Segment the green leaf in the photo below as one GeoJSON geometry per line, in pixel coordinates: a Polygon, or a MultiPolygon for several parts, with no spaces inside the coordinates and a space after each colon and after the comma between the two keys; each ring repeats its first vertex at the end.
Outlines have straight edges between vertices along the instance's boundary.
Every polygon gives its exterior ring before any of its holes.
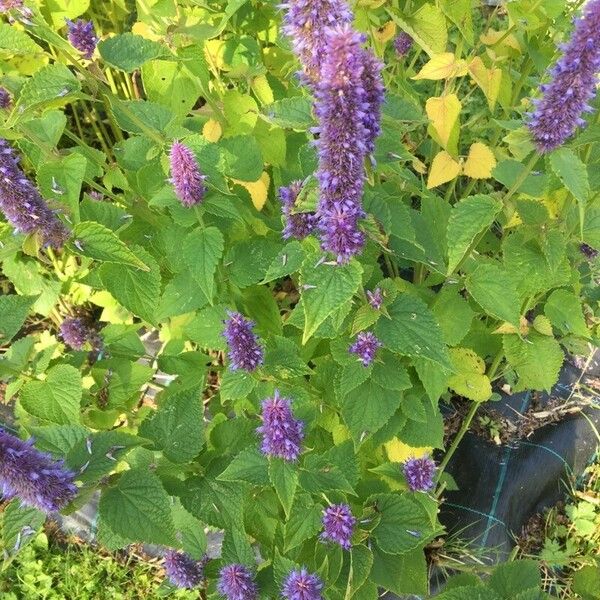
{"type": "Polygon", "coordinates": [[[245,481],[254,485],[264,486],[269,484],[268,462],[265,456],[257,449],[252,446],[243,450],[233,459],[229,465],[218,477],[219,480],[228,481],[245,481]]]}
{"type": "Polygon", "coordinates": [[[353,261],[345,265],[339,265],[319,264],[319,256],[315,253],[310,253],[303,263],[300,280],[301,287],[303,287],[302,300],[305,318],[305,323],[302,344],[306,343],[329,316],[351,299],[361,284],[362,267],[359,262],[353,261]]]}
{"type": "Polygon", "coordinates": [[[77,254],[101,261],[127,265],[138,268],[144,271],[149,271],[149,269],[140,258],[138,258],[116,234],[100,223],[89,221],[84,221],[77,224],[73,229],[74,241],[70,243],[70,250],[77,254]]]}
{"type": "Polygon", "coordinates": [[[79,422],[80,414],[80,405],[82,394],[81,372],[69,365],[61,364],[50,369],[45,380],[41,381],[36,380],[27,382],[22,388],[20,394],[20,401],[23,408],[30,414],[44,420],[59,424],[75,424],[79,422]]]}
{"type": "Polygon", "coordinates": [[[226,529],[222,547],[221,557],[225,564],[243,564],[254,568],[256,561],[255,554],[243,530],[234,527],[226,529]]]}
{"type": "Polygon", "coordinates": [[[238,370],[226,370],[223,374],[221,381],[220,393],[222,400],[239,399],[247,397],[257,385],[257,380],[248,372],[239,368],[238,370]]]}
{"type": "MultiPolygon", "coordinates": [[[[137,134],[142,134],[149,130],[157,132],[164,132],[169,124],[175,116],[170,110],[163,105],[148,101],[140,100],[125,101],[115,98],[111,98],[111,102],[115,118],[118,125],[124,130],[130,133],[137,134]]],[[[159,175],[156,169],[152,169],[152,174],[158,177],[159,175]]]]}
{"type": "Polygon", "coordinates": [[[373,550],[374,558],[370,579],[377,584],[385,589],[401,596],[407,594],[416,594],[424,597],[428,592],[427,564],[423,550],[419,548],[399,555],[387,554],[375,546],[373,550]]]}
{"type": "Polygon", "coordinates": [[[46,0],[44,4],[45,11],[49,14],[52,20],[52,23],[56,29],[64,27],[66,19],[74,19],[84,14],[88,9],[90,5],[90,0],[46,0]]]}
{"type": "Polygon", "coordinates": [[[0,26],[0,50],[2,54],[25,56],[29,56],[43,53],[43,49],[35,43],[29,35],[16,27],[7,23],[2,23],[0,26]]]}
{"type": "Polygon", "coordinates": [[[269,478],[277,494],[284,509],[287,519],[289,517],[295,494],[298,483],[298,473],[295,465],[279,458],[271,458],[269,461],[269,478]]]}
{"type": "Polygon", "coordinates": [[[115,533],[128,539],[141,542],[161,544],[169,546],[175,544],[175,529],[171,511],[169,498],[158,477],[145,469],[133,469],[122,474],[115,485],[103,491],[99,504],[99,514],[115,533]]]}
{"type": "Polygon", "coordinates": [[[570,148],[563,147],[555,150],[549,156],[549,161],[553,171],[559,178],[564,185],[573,195],[579,202],[586,203],[590,194],[590,186],[588,178],[588,173],[585,165],[570,148]]]}
{"type": "Polygon", "coordinates": [[[195,559],[200,560],[206,552],[207,544],[207,538],[204,524],[194,517],[179,504],[175,504],[172,508],[172,512],[176,533],[176,538],[180,543],[181,548],[195,559]]]}
{"type": "Polygon", "coordinates": [[[31,430],[32,435],[35,439],[36,448],[44,452],[48,452],[59,457],[63,457],[67,455],[77,443],[85,439],[89,432],[88,428],[78,425],[50,425],[52,426],[33,427],[31,430]]]}
{"type": "Polygon", "coordinates": [[[144,250],[137,248],[136,252],[140,258],[150,270],[144,271],[132,267],[107,263],[101,266],[99,273],[103,284],[115,299],[128,310],[150,323],[155,323],[155,312],[157,308],[159,299],[161,282],[159,266],[151,255],[144,250]]]}
{"type": "Polygon", "coordinates": [[[388,494],[376,494],[368,499],[368,504],[376,503],[380,520],[372,533],[382,551],[391,554],[400,554],[424,545],[432,533],[429,523],[429,517],[423,506],[406,495],[388,494]]]}
{"type": "Polygon", "coordinates": [[[492,225],[496,216],[502,208],[502,204],[490,196],[482,195],[476,195],[460,200],[453,208],[450,214],[447,231],[448,255],[448,274],[453,273],[479,234],[492,225]]]}
{"type": "Polygon", "coordinates": [[[65,65],[58,63],[45,66],[28,79],[21,89],[18,105],[25,108],[32,108],[53,101],[54,104],[58,104],[65,103],[58,100],[66,97],[80,91],[80,83],[72,73],[65,65]]]}
{"type": "Polygon", "coordinates": [[[432,313],[424,302],[418,298],[407,294],[401,294],[388,308],[389,319],[381,318],[375,326],[375,332],[385,347],[393,351],[404,355],[428,359],[450,370],[452,369],[441,330],[432,313]]]}
{"type": "Polygon", "coordinates": [[[301,131],[306,131],[311,127],[314,122],[312,114],[312,103],[310,99],[300,95],[299,97],[285,98],[276,101],[262,108],[262,114],[267,121],[286,129],[295,129],[301,131]]]}
{"type": "Polygon", "coordinates": [[[600,599],[600,566],[587,565],[578,571],[573,576],[573,591],[577,594],[582,597],[582,600],[596,600],[600,599]]]}
{"type": "Polygon", "coordinates": [[[438,294],[432,307],[432,311],[441,328],[445,340],[448,345],[452,346],[460,343],[470,330],[472,321],[475,313],[460,293],[458,285],[448,284],[442,287],[438,294]]]}
{"type": "Polygon", "coordinates": [[[13,294],[0,296],[0,342],[3,345],[9,342],[18,333],[26,319],[33,304],[38,296],[22,296],[13,294]]]}
{"type": "Polygon", "coordinates": [[[263,166],[263,161],[259,145],[254,137],[245,135],[222,139],[218,145],[221,151],[221,159],[219,165],[219,169],[222,174],[228,177],[247,182],[253,182],[258,180],[262,174],[263,166]]]}
{"type": "Polygon", "coordinates": [[[545,336],[532,331],[526,340],[520,339],[517,334],[503,335],[503,343],[506,356],[509,363],[516,371],[519,377],[519,381],[515,391],[520,391],[524,389],[532,389],[540,391],[550,391],[558,379],[559,372],[563,362],[564,356],[559,344],[553,337],[545,336]]]}
{"type": "Polygon", "coordinates": [[[0,544],[5,552],[5,556],[15,554],[36,538],[37,531],[40,531],[46,519],[46,515],[42,512],[36,509],[22,506],[18,499],[7,504],[0,514],[0,544]]]}
{"type": "MultiPolygon", "coordinates": [[[[437,600],[501,600],[501,598],[492,590],[486,586],[463,586],[451,589],[436,596],[437,600]]],[[[517,600],[515,597],[513,600],[517,600]]]]}
{"type": "Polygon", "coordinates": [[[161,450],[166,458],[175,463],[186,463],[191,461],[202,449],[204,442],[202,397],[198,388],[193,388],[168,395],[161,394],[157,411],[143,421],[140,427],[140,434],[154,441],[157,449],[161,450]]]}
{"type": "Polygon", "coordinates": [[[588,338],[589,334],[579,298],[571,291],[564,289],[556,289],[550,296],[546,302],[544,310],[546,316],[554,326],[565,334],[572,334],[586,338],[588,338]]]}
{"type": "Polygon", "coordinates": [[[532,588],[540,588],[542,583],[539,570],[539,566],[537,562],[533,560],[517,560],[510,562],[502,563],[495,568],[488,581],[488,585],[505,600],[512,600],[518,594],[532,588]]]}
{"type": "Polygon", "coordinates": [[[122,71],[131,72],[137,69],[150,60],[160,57],[170,55],[166,46],[157,42],[149,40],[141,36],[127,32],[102,40],[98,45],[98,49],[103,59],[110,65],[122,71]]]}
{"type": "Polygon", "coordinates": [[[197,229],[187,235],[183,243],[183,250],[184,260],[192,276],[198,284],[211,304],[213,299],[215,283],[214,277],[218,263],[223,254],[224,244],[224,239],[219,229],[215,227],[209,227],[201,230],[197,229]]]}
{"type": "Polygon", "coordinates": [[[258,106],[256,102],[250,95],[242,94],[239,90],[231,89],[226,92],[223,98],[223,109],[225,117],[228,123],[225,132],[226,136],[251,134],[256,125],[258,117],[258,106]]]}
{"type": "Polygon", "coordinates": [[[509,273],[499,266],[492,264],[481,264],[466,278],[465,285],[468,291],[478,304],[484,309],[486,313],[496,318],[510,323],[518,328],[520,321],[520,299],[516,289],[514,281],[509,273]]]}
{"type": "Polygon", "coordinates": [[[285,525],[284,534],[285,543],[284,550],[286,553],[316,535],[320,530],[322,526],[321,520],[322,512],[321,507],[315,504],[312,500],[309,494],[302,493],[298,493],[295,498],[288,521],[285,525]]]}
{"type": "Polygon", "coordinates": [[[286,276],[299,270],[305,257],[305,254],[301,244],[297,240],[293,240],[286,245],[272,261],[265,275],[262,283],[266,283],[286,276]]]}
{"type": "Polygon", "coordinates": [[[224,326],[223,323],[226,317],[226,307],[222,305],[217,305],[212,307],[207,307],[199,311],[196,316],[186,327],[184,332],[185,338],[195,342],[202,348],[207,348],[221,350],[226,350],[226,341],[222,334],[224,326]]]}
{"type": "Polygon", "coordinates": [[[358,441],[366,434],[371,435],[380,429],[396,411],[400,405],[403,397],[401,392],[385,389],[371,381],[367,381],[348,393],[343,402],[342,415],[354,439],[358,441]]]}
{"type": "Polygon", "coordinates": [[[356,545],[352,547],[350,554],[350,564],[345,595],[345,598],[350,598],[370,579],[370,575],[373,563],[373,554],[370,549],[363,545],[356,545]]]}

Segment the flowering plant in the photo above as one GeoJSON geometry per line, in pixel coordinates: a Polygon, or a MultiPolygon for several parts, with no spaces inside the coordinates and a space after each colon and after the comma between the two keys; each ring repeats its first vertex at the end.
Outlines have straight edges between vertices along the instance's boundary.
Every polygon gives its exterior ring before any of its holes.
{"type": "Polygon", "coordinates": [[[4,399],[15,415],[0,432],[0,491],[6,501],[0,534],[9,561],[52,510],[75,511],[99,493],[98,541],[113,550],[141,541],[164,546],[167,593],[173,587],[198,588],[205,596],[242,600],[282,596],[290,600],[376,600],[381,588],[403,595],[428,593],[426,547],[445,533],[436,516],[445,488],[454,483],[444,470],[481,403],[497,399],[498,388],[549,390],[556,382],[566,352],[581,354],[598,336],[597,251],[600,247],[600,181],[593,166],[600,158],[600,135],[594,95],[600,61],[600,0],[590,0],[571,25],[574,5],[517,0],[500,9],[447,0],[398,3],[292,0],[281,6],[256,0],[93,2],[1,0],[0,181],[2,288],[0,319],[4,399]],[[462,428],[446,449],[441,404],[457,400],[470,404],[462,428]],[[207,552],[207,535],[223,534],[219,552],[207,552]]]}

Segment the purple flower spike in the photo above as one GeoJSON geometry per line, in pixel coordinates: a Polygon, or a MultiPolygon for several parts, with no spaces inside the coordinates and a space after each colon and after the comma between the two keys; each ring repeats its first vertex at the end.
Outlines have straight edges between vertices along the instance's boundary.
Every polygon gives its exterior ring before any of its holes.
{"type": "Polygon", "coordinates": [[[383,302],[383,296],[381,288],[379,287],[372,291],[367,290],[366,293],[369,305],[374,309],[377,310],[381,309],[383,302]]]}
{"type": "Polygon", "coordinates": [[[371,50],[363,50],[363,63],[364,67],[363,76],[363,83],[366,94],[366,100],[368,107],[363,118],[363,122],[366,132],[366,150],[368,154],[372,153],[375,147],[375,141],[381,132],[381,107],[384,101],[384,94],[385,90],[381,73],[384,64],[373,54],[371,50]]]}
{"type": "Polygon", "coordinates": [[[283,31],[290,37],[294,51],[302,65],[304,78],[308,84],[313,84],[318,80],[324,55],[326,51],[325,38],[327,29],[336,25],[350,24],[354,18],[346,0],[289,0],[280,6],[286,10],[283,31]]]}
{"type": "Polygon", "coordinates": [[[41,235],[44,245],[58,248],[63,245],[70,233],[42,198],[38,190],[27,178],[19,166],[19,160],[13,150],[5,140],[0,138],[0,207],[6,218],[16,230],[26,234],[37,232],[41,235]]]}
{"type": "Polygon", "coordinates": [[[430,491],[433,487],[434,483],[433,479],[436,470],[436,466],[434,461],[428,457],[410,459],[404,463],[404,473],[410,490],[414,492],[418,491],[425,492],[430,491]]]}
{"type": "Polygon", "coordinates": [[[227,341],[229,346],[230,370],[242,369],[248,371],[253,371],[264,362],[264,351],[258,341],[257,336],[253,333],[254,323],[244,317],[239,312],[228,311],[229,318],[224,322],[226,326],[223,334],[227,341]]]}
{"type": "Polygon", "coordinates": [[[361,205],[364,177],[364,161],[369,149],[370,132],[364,124],[369,121],[367,114],[372,108],[365,86],[365,52],[361,46],[364,37],[347,26],[327,30],[327,52],[322,66],[321,77],[316,90],[315,112],[319,120],[318,158],[319,162],[317,174],[320,190],[318,213],[323,249],[336,255],[338,262],[343,263],[361,251],[366,238],[358,228],[358,222],[364,215],[361,205]]]}
{"type": "Polygon", "coordinates": [[[68,39],[72,46],[81,53],[86,59],[90,60],[92,57],[98,42],[98,38],[96,37],[93,22],[80,19],[74,22],[67,19],[68,33],[68,39]]]}
{"type": "Polygon", "coordinates": [[[5,109],[11,108],[10,107],[12,103],[12,98],[9,92],[5,88],[1,87],[0,88],[0,108],[5,109]]]}
{"type": "Polygon", "coordinates": [[[323,583],[316,574],[310,573],[304,568],[300,570],[295,570],[290,573],[283,584],[282,595],[286,600],[322,600],[321,590],[323,589],[323,583]]]}
{"type": "Polygon", "coordinates": [[[204,569],[207,561],[206,557],[199,561],[195,560],[186,553],[170,549],[165,555],[165,568],[166,574],[171,583],[179,588],[190,589],[194,588],[202,584],[205,580],[204,569]]]}
{"type": "Polygon", "coordinates": [[[357,336],[355,342],[350,346],[349,351],[351,353],[356,354],[360,362],[366,367],[372,363],[375,357],[378,348],[382,346],[382,344],[376,336],[371,332],[360,332],[357,336]]]}
{"type": "Polygon", "coordinates": [[[22,503],[48,513],[60,510],[73,500],[79,490],[74,483],[75,474],[66,469],[62,461],[56,461],[49,455],[38,451],[33,445],[33,440],[24,441],[0,429],[0,495],[6,499],[19,498],[22,503]]]}
{"type": "Polygon", "coordinates": [[[199,203],[203,200],[206,190],[204,183],[206,177],[201,174],[194,155],[192,151],[182,143],[176,141],[171,145],[170,158],[171,180],[174,186],[176,195],[184,206],[190,207],[199,203]]]}
{"type": "Polygon", "coordinates": [[[0,0],[0,13],[5,13],[13,9],[19,10],[23,8],[24,4],[24,0],[0,0]]]}
{"type": "Polygon", "coordinates": [[[94,350],[100,350],[102,346],[102,340],[93,324],[87,319],[83,317],[67,317],[62,322],[60,328],[60,335],[66,344],[75,350],[82,350],[86,342],[89,342],[94,350]]]}
{"type": "Polygon", "coordinates": [[[582,16],[575,20],[575,26],[570,41],[562,47],[563,55],[550,70],[552,77],[550,83],[540,86],[543,96],[533,101],[535,108],[529,119],[528,126],[532,137],[539,151],[543,153],[552,151],[561,145],[574,134],[577,128],[587,124],[582,117],[583,113],[593,111],[589,103],[595,94],[600,68],[600,0],[592,0],[584,7],[582,16]]]}
{"type": "Polygon", "coordinates": [[[304,425],[302,421],[294,418],[289,400],[279,396],[279,392],[275,390],[273,398],[268,398],[262,402],[262,424],[256,431],[263,436],[261,451],[266,455],[272,457],[278,457],[291,462],[296,461],[302,450],[302,442],[304,438],[304,425]]]}
{"type": "Polygon", "coordinates": [[[401,32],[394,40],[394,48],[398,57],[402,58],[406,56],[412,47],[413,43],[413,39],[409,34],[405,32],[401,32]]]}
{"type": "Polygon", "coordinates": [[[322,521],[324,530],[321,534],[321,539],[331,541],[340,545],[343,549],[348,550],[351,548],[351,541],[353,530],[356,520],[353,515],[349,506],[345,504],[338,504],[330,506],[324,510],[322,521]]]}
{"type": "Polygon", "coordinates": [[[284,217],[285,223],[284,229],[282,234],[284,239],[295,238],[301,240],[310,235],[317,225],[317,218],[314,212],[298,213],[294,213],[296,202],[302,187],[302,181],[294,181],[288,187],[279,187],[279,196],[282,206],[282,212],[284,217]]]}
{"type": "Polygon", "coordinates": [[[219,581],[217,585],[218,592],[229,600],[256,600],[258,597],[258,588],[254,581],[253,575],[248,568],[240,564],[232,564],[221,568],[219,581]]]}
{"type": "Polygon", "coordinates": [[[594,260],[598,257],[599,251],[594,248],[586,243],[580,243],[580,249],[581,253],[589,260],[594,260]]]}

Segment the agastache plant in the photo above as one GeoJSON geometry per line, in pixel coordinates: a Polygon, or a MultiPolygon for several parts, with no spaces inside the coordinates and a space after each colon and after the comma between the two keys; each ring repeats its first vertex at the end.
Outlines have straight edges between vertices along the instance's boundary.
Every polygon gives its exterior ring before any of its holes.
{"type": "Polygon", "coordinates": [[[314,212],[298,213],[293,212],[302,187],[302,181],[293,181],[289,186],[279,188],[279,197],[281,202],[285,225],[282,235],[284,239],[294,238],[300,240],[304,239],[313,232],[317,224],[317,218],[314,212]]]}
{"type": "Polygon", "coordinates": [[[74,482],[75,474],[67,469],[62,461],[56,461],[51,456],[36,449],[33,444],[33,439],[25,441],[0,429],[0,494],[5,499],[18,498],[23,504],[48,513],[60,510],[73,500],[77,494],[78,489],[74,482]]]}
{"type": "Polygon", "coordinates": [[[45,202],[37,189],[25,175],[19,166],[19,159],[5,139],[0,139],[0,208],[14,229],[25,234],[30,234],[36,232],[41,236],[44,245],[57,248],[62,246],[70,234],[67,229],[45,202]]]}
{"type": "Polygon", "coordinates": [[[12,103],[12,98],[10,93],[5,89],[6,88],[0,87],[0,108],[5,109],[11,108],[10,107],[12,103]]]}
{"type": "Polygon", "coordinates": [[[574,30],[569,41],[562,46],[563,54],[556,64],[550,69],[551,81],[539,87],[543,94],[541,98],[533,100],[534,110],[529,119],[528,126],[533,140],[539,151],[543,153],[549,152],[557,148],[573,135],[577,128],[587,124],[582,115],[593,110],[589,103],[595,95],[600,67],[600,0],[591,0],[583,10],[582,16],[576,19],[574,30]]]}
{"type": "Polygon", "coordinates": [[[96,48],[98,42],[92,22],[79,19],[76,21],[67,20],[68,34],[68,40],[75,49],[82,53],[83,57],[87,59],[91,59],[96,48]]]}
{"type": "Polygon", "coordinates": [[[223,334],[228,343],[229,350],[230,370],[240,370],[253,371],[264,362],[264,351],[253,331],[254,323],[246,318],[238,312],[228,311],[228,318],[225,322],[225,329],[223,334]]]}
{"type": "Polygon", "coordinates": [[[349,348],[349,352],[356,355],[361,363],[366,367],[370,365],[374,361],[377,351],[382,345],[381,341],[371,332],[360,332],[357,336],[355,341],[349,348]]]}
{"type": "Polygon", "coordinates": [[[66,344],[75,350],[82,350],[86,343],[89,342],[93,350],[100,350],[102,346],[102,340],[97,330],[88,318],[80,317],[68,317],[63,320],[60,327],[60,335],[66,344]]]}
{"type": "Polygon", "coordinates": [[[183,205],[187,207],[193,206],[201,202],[205,196],[206,190],[204,182],[206,178],[201,173],[192,150],[179,141],[174,141],[171,147],[170,154],[170,159],[171,181],[174,187],[176,195],[183,205]]]}
{"type": "Polygon", "coordinates": [[[430,458],[426,456],[419,458],[412,458],[405,462],[403,469],[404,473],[409,489],[414,492],[426,492],[431,490],[434,485],[434,477],[436,470],[436,463],[430,458]]]}
{"type": "Polygon", "coordinates": [[[300,570],[294,570],[288,575],[284,582],[281,594],[286,600],[321,600],[322,596],[321,592],[323,588],[323,583],[317,575],[309,572],[305,567],[300,570]]]}
{"type": "Polygon", "coordinates": [[[403,31],[395,38],[393,43],[395,51],[398,57],[402,58],[406,56],[410,50],[413,44],[413,40],[411,36],[407,33],[403,31]]]}
{"type": "Polygon", "coordinates": [[[322,517],[323,531],[320,536],[323,541],[330,541],[339,544],[343,549],[348,550],[351,548],[351,540],[356,519],[352,514],[350,507],[346,504],[337,504],[329,506],[325,509],[322,517]]]}
{"type": "Polygon", "coordinates": [[[164,563],[166,575],[171,583],[177,587],[185,589],[192,589],[202,584],[205,580],[204,569],[207,561],[206,557],[200,560],[196,560],[184,552],[169,549],[164,556],[165,563],[164,563]]]}
{"type": "Polygon", "coordinates": [[[273,396],[263,401],[262,406],[262,424],[256,431],[263,436],[261,450],[267,456],[280,458],[292,462],[297,460],[302,450],[302,442],[304,438],[304,423],[294,417],[289,399],[280,396],[276,389],[273,396]]]}
{"type": "Polygon", "coordinates": [[[217,589],[219,593],[229,600],[257,600],[259,593],[253,575],[247,567],[241,564],[231,564],[221,568],[217,589]]]}

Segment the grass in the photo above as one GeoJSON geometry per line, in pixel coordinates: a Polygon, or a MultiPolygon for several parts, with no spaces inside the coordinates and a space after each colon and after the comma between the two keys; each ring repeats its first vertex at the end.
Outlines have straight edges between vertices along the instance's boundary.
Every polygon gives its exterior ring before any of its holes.
{"type": "MultiPolygon", "coordinates": [[[[137,600],[142,599],[149,600],[165,597],[169,590],[163,585],[163,574],[157,562],[146,561],[105,553],[84,545],[57,541],[41,532],[31,544],[22,550],[6,571],[0,573],[0,600],[137,600]]],[[[169,594],[169,598],[180,600],[191,600],[200,598],[199,592],[179,590],[169,594]]]]}

